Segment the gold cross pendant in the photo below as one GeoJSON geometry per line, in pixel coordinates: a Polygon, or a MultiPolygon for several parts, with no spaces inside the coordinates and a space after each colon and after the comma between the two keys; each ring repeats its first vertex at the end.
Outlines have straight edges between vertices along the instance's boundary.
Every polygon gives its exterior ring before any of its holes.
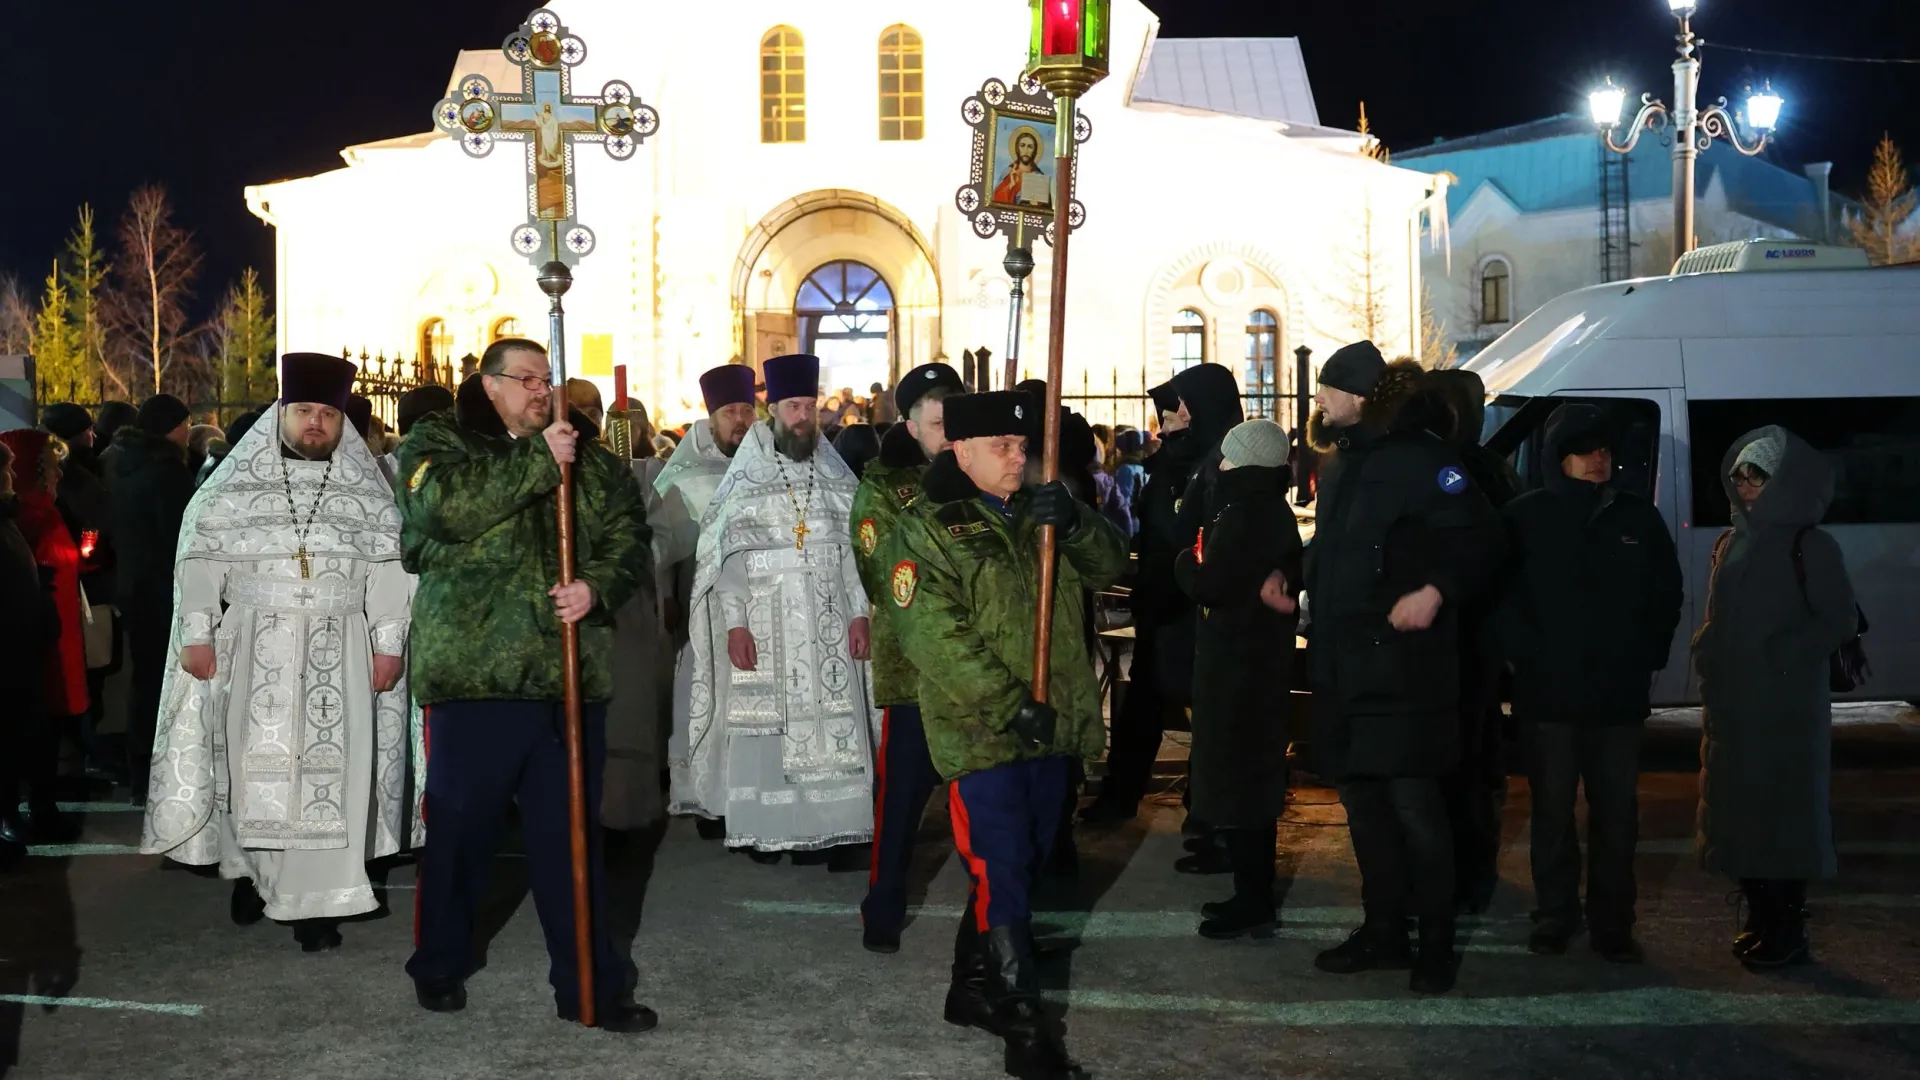
{"type": "Polygon", "coordinates": [[[804,542],[806,537],[811,531],[803,519],[794,526],[793,530],[796,540],[796,550],[804,550],[804,542]]]}
{"type": "Polygon", "coordinates": [[[295,557],[300,563],[300,575],[303,580],[311,578],[310,554],[303,543],[296,553],[295,557]]]}

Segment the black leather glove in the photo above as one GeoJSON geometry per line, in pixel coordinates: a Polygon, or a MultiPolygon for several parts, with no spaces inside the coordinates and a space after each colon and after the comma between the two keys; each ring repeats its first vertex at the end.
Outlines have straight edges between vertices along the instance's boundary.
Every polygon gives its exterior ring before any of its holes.
{"type": "Polygon", "coordinates": [[[1015,713],[1008,730],[1034,748],[1045,748],[1052,745],[1057,717],[1057,711],[1049,705],[1029,698],[1015,713]]]}
{"type": "Polygon", "coordinates": [[[1060,540],[1071,536],[1079,522],[1078,505],[1067,485],[1062,481],[1056,480],[1035,488],[1031,500],[1031,514],[1035,524],[1056,526],[1060,540]]]}

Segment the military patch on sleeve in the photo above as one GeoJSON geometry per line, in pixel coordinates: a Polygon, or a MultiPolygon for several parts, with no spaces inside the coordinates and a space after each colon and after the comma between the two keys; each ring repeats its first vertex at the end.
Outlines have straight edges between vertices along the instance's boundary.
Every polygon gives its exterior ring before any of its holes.
{"type": "Polygon", "coordinates": [[[865,518],[859,524],[857,531],[857,536],[862,552],[867,555],[873,555],[877,545],[877,527],[873,518],[865,518]]]}
{"type": "Polygon", "coordinates": [[[975,535],[988,531],[989,526],[983,521],[974,521],[961,524],[955,524],[947,526],[951,537],[958,538],[975,535]]]}
{"type": "Polygon", "coordinates": [[[893,569],[891,576],[891,593],[896,606],[903,609],[911,607],[917,587],[917,564],[910,560],[901,560],[893,569]]]}
{"type": "Polygon", "coordinates": [[[420,489],[431,464],[431,458],[422,461],[409,477],[407,484],[409,491],[416,492],[420,489]]]}
{"type": "Polygon", "coordinates": [[[1437,478],[1438,485],[1443,492],[1450,495],[1457,495],[1464,491],[1468,484],[1467,476],[1460,467],[1448,464],[1439,471],[1437,478]]]}

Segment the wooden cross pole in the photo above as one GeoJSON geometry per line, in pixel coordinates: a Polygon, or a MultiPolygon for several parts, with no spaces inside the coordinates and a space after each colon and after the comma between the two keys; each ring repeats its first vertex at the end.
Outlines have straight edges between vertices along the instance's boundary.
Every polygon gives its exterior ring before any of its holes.
{"type": "MultiPolygon", "coordinates": [[[[455,92],[435,105],[436,126],[455,136],[470,156],[485,157],[497,141],[524,142],[527,147],[526,222],[512,230],[510,244],[538,268],[537,284],[550,299],[548,348],[556,410],[566,409],[566,336],[562,297],[572,285],[572,266],[595,247],[593,232],[575,221],[575,145],[597,141],[614,160],[627,160],[659,126],[658,112],[640,102],[627,83],[607,82],[598,98],[574,97],[570,92],[571,68],[586,59],[586,46],[550,9],[536,9],[502,44],[503,53],[521,72],[521,93],[497,94],[484,75],[464,75],[455,92]]],[[[584,744],[577,625],[562,624],[562,651],[574,923],[580,1023],[596,1025],[584,744]]],[[[559,585],[572,584],[575,578],[573,469],[562,462],[556,503],[559,585]]]]}
{"type": "MultiPolygon", "coordinates": [[[[1043,405],[1042,484],[1049,484],[1057,480],[1060,434],[1069,248],[1074,171],[1076,97],[1071,94],[1056,94],[1056,138],[1053,257],[1050,291],[1050,319],[1045,401],[1043,405]]],[[[1050,659],[1057,563],[1057,529],[1049,524],[1039,529],[1038,597],[1034,643],[1032,695],[1037,702],[1049,701],[1050,659]]]]}

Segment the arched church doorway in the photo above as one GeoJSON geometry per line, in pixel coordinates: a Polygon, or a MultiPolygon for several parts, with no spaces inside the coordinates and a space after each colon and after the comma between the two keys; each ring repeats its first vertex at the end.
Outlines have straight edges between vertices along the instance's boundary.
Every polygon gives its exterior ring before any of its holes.
{"type": "Polygon", "coordinates": [[[829,392],[848,387],[863,395],[872,384],[891,385],[893,364],[892,330],[894,306],[893,292],[879,272],[856,260],[836,260],[817,267],[803,280],[794,303],[800,348],[821,358],[821,386],[829,392]]]}
{"type": "Polygon", "coordinates": [[[831,390],[847,386],[864,395],[874,382],[890,388],[899,373],[937,358],[941,342],[941,288],[930,245],[913,221],[894,207],[868,194],[844,189],[824,189],[798,196],[774,208],[751,230],[735,264],[732,286],[737,349],[756,368],[773,355],[808,349],[823,357],[822,385],[831,390]]]}

